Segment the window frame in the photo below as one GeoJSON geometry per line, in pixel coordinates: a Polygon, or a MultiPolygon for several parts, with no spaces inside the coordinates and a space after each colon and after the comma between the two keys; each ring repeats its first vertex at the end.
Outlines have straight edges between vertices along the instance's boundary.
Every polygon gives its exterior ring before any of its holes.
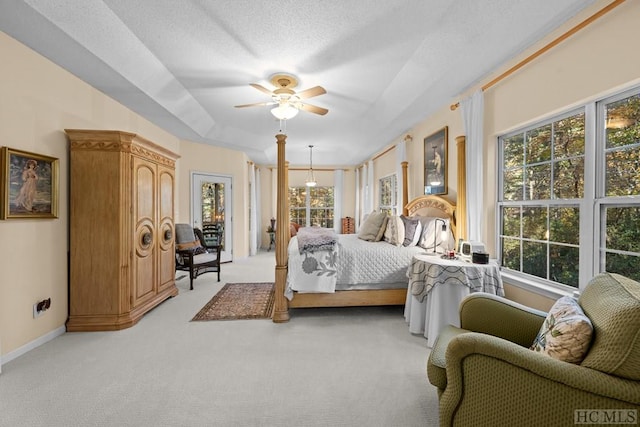
{"type": "MultiPolygon", "coordinates": [[[[497,177],[496,188],[495,245],[503,276],[509,278],[511,282],[524,288],[533,290],[544,295],[555,297],[578,292],[584,288],[593,276],[606,269],[606,222],[604,218],[604,212],[607,207],[640,207],[640,195],[620,197],[605,197],[606,163],[606,138],[605,113],[607,105],[620,100],[640,94],[640,86],[636,85],[620,92],[588,101],[580,105],[549,116],[500,135],[496,139],[497,177]],[[521,200],[504,200],[504,139],[519,134],[524,134],[529,130],[550,124],[584,111],[584,185],[582,198],[566,199],[558,199],[552,198],[540,200],[529,200],[524,194],[521,200]],[[524,208],[531,205],[548,207],[573,205],[579,208],[579,254],[578,287],[574,287],[503,267],[503,208],[508,206],[524,208]]],[[[521,215],[519,240],[523,241],[523,221],[521,215]]],[[[549,271],[549,252],[547,248],[547,271],[549,271]]],[[[522,270],[522,245],[521,250],[520,270],[522,270]]],[[[550,162],[553,166],[553,155],[550,162]]]]}
{"type": "Polygon", "coordinates": [[[396,173],[392,173],[378,179],[378,211],[382,212],[386,212],[390,215],[397,215],[397,202],[398,198],[397,193],[397,181],[398,181],[396,173]],[[390,192],[391,200],[389,205],[383,204],[383,194],[382,190],[383,186],[383,180],[391,180],[390,188],[390,192]]]}
{"type": "Polygon", "coordinates": [[[300,207],[293,207],[289,201],[289,212],[290,220],[297,223],[291,216],[291,210],[300,210],[305,212],[305,224],[298,224],[307,227],[311,225],[311,212],[321,210],[333,212],[333,223],[330,228],[334,228],[336,223],[335,212],[335,186],[318,186],[314,187],[302,186],[297,186],[293,187],[289,187],[289,198],[291,189],[303,189],[305,194],[305,203],[304,208],[300,207]],[[321,189],[331,189],[333,193],[332,197],[333,199],[333,206],[319,206],[315,207],[311,206],[311,202],[312,198],[311,194],[313,190],[318,190],[321,189]]]}

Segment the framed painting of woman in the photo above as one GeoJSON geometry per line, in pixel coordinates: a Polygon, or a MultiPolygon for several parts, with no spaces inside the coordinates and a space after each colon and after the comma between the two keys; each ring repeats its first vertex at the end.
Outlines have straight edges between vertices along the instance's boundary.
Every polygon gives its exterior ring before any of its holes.
{"type": "Polygon", "coordinates": [[[448,161],[447,155],[448,143],[448,127],[445,126],[443,129],[429,136],[424,139],[424,195],[446,195],[448,191],[447,169],[448,161]]]}
{"type": "Polygon", "coordinates": [[[58,199],[59,195],[58,180],[58,159],[51,157],[10,148],[2,147],[1,153],[2,175],[2,185],[0,189],[1,200],[0,219],[25,218],[58,218],[58,199]]]}

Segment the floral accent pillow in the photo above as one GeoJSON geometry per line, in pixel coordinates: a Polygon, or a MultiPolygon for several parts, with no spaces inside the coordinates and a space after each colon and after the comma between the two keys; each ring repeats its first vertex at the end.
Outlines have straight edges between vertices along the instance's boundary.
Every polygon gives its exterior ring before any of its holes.
{"type": "Polygon", "coordinates": [[[533,344],[529,349],[543,353],[557,359],[571,363],[580,363],[587,354],[593,333],[593,327],[591,321],[584,313],[582,309],[574,298],[565,296],[556,301],[550,310],[533,344]]]}

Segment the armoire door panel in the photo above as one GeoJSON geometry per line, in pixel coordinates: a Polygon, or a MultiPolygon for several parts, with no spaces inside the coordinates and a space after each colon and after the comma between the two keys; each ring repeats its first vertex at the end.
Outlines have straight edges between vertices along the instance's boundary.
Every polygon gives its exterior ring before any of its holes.
{"type": "Polygon", "coordinates": [[[158,215],[159,213],[158,226],[159,232],[158,247],[159,251],[158,256],[159,291],[162,291],[165,287],[175,286],[175,267],[174,224],[173,220],[174,212],[175,182],[174,171],[159,164],[158,169],[158,215]]]}
{"type": "Polygon", "coordinates": [[[149,161],[133,156],[133,168],[134,176],[133,189],[134,193],[133,202],[133,211],[135,224],[134,237],[134,268],[135,286],[133,291],[134,307],[157,294],[157,268],[156,263],[157,239],[158,239],[155,213],[156,209],[156,165],[149,161]]]}

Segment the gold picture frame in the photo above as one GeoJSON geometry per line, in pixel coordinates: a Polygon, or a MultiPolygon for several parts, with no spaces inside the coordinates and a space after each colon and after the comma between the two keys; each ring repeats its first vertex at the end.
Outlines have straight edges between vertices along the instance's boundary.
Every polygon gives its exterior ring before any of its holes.
{"type": "Polygon", "coordinates": [[[2,185],[0,189],[0,199],[2,203],[0,210],[0,219],[49,218],[58,218],[59,182],[59,162],[56,158],[6,147],[2,147],[0,154],[2,171],[2,185]]]}
{"type": "Polygon", "coordinates": [[[448,191],[448,128],[446,125],[444,128],[424,139],[424,195],[446,195],[448,191]]]}

